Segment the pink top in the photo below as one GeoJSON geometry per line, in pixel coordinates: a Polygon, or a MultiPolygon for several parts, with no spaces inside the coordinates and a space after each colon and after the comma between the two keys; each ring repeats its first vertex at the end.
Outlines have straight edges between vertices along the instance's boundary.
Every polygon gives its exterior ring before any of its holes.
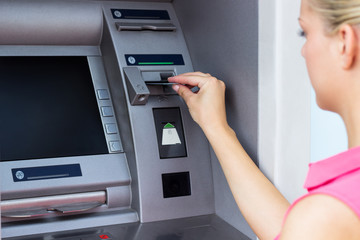
{"type": "MultiPolygon", "coordinates": [[[[309,170],[304,187],[308,190],[308,194],[305,195],[296,200],[290,207],[284,217],[284,221],[293,207],[301,200],[313,194],[325,194],[336,198],[348,205],[360,218],[360,191],[358,191],[360,184],[360,147],[354,148],[324,160],[309,164],[309,170]]],[[[275,239],[276,240],[280,239],[280,235],[278,235],[275,239]]]]}

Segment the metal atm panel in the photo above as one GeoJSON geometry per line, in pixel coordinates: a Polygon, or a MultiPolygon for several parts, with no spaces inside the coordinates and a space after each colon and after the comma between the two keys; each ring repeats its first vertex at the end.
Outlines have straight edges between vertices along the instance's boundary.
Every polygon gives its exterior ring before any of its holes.
{"type": "MultiPolygon", "coordinates": [[[[140,82],[150,90],[149,86],[143,78],[144,74],[149,72],[156,73],[168,72],[176,74],[192,71],[191,60],[178,22],[171,4],[167,3],[120,3],[110,2],[104,4],[104,13],[107,26],[104,32],[104,38],[109,37],[113,43],[117,60],[119,64],[124,86],[124,91],[130,120],[135,152],[136,169],[139,187],[139,206],[135,206],[139,211],[141,221],[146,222],[214,213],[213,200],[213,195],[209,149],[208,143],[200,129],[192,120],[185,104],[174,92],[167,93],[165,89],[161,94],[149,94],[143,104],[134,103],[132,93],[129,89],[133,80],[135,86],[140,82]],[[178,108],[181,114],[184,134],[186,146],[197,146],[196,148],[190,147],[186,149],[187,154],[182,157],[167,158],[165,159],[160,157],[156,129],[160,127],[155,125],[153,114],[154,109],[171,109],[178,108]],[[175,173],[188,172],[190,176],[191,190],[191,195],[163,199],[162,174],[175,173]],[[114,13],[116,11],[122,12],[122,9],[130,9],[140,11],[144,9],[162,11],[166,11],[170,19],[148,19],[147,14],[140,19],[118,19],[114,13]],[[172,24],[177,30],[159,31],[151,31],[147,30],[133,31],[120,30],[116,27],[121,23],[128,23],[148,25],[155,24],[172,24]],[[181,55],[183,62],[176,62],[177,55],[181,55]],[[127,72],[131,68],[135,73],[127,72]]],[[[163,89],[169,87],[165,84],[157,87],[163,89]]]]}
{"type": "Polygon", "coordinates": [[[65,240],[84,239],[149,239],[157,240],[184,239],[245,239],[249,239],[217,216],[215,211],[213,178],[209,144],[201,130],[192,119],[185,103],[172,89],[166,78],[193,70],[192,63],[181,28],[171,2],[82,1],[54,1],[50,3],[40,0],[25,2],[19,1],[5,1],[2,6],[9,11],[0,17],[9,22],[15,10],[29,12],[14,20],[20,24],[20,29],[33,28],[33,23],[39,22],[42,16],[52,16],[49,12],[43,13],[36,11],[40,3],[44,9],[58,11],[58,18],[38,26],[40,32],[38,36],[31,36],[28,40],[16,38],[22,34],[35,34],[28,31],[19,31],[0,28],[0,32],[10,32],[10,37],[0,37],[0,57],[76,57],[86,59],[93,89],[93,95],[107,151],[100,154],[84,154],[65,156],[51,156],[0,162],[2,185],[2,237],[6,239],[61,239],[65,240]],[[51,26],[58,26],[60,30],[55,32],[51,26]],[[85,20],[91,18],[90,23],[85,20]]]}

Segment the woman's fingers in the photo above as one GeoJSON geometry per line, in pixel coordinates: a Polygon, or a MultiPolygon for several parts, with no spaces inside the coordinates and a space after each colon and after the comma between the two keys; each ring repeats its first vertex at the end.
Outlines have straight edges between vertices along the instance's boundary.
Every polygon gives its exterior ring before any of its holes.
{"type": "Polygon", "coordinates": [[[187,103],[189,98],[193,95],[195,94],[187,87],[186,86],[177,84],[178,85],[174,85],[173,88],[185,101],[187,103]]]}
{"type": "Polygon", "coordinates": [[[186,74],[182,74],[172,77],[168,78],[168,81],[173,83],[177,83],[185,85],[196,86],[200,87],[205,84],[205,83],[208,79],[210,75],[201,73],[188,73],[186,74]]]}
{"type": "Polygon", "coordinates": [[[211,76],[210,74],[201,72],[197,71],[199,72],[189,72],[177,75],[178,76],[184,76],[182,75],[186,76],[189,75],[200,76],[207,77],[211,76]]]}

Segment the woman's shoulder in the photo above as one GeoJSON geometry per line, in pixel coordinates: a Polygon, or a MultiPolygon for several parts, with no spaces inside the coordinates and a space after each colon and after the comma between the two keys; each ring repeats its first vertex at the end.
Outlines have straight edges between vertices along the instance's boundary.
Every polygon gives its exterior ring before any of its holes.
{"type": "Polygon", "coordinates": [[[360,239],[360,219],[356,213],[346,204],[335,197],[325,194],[311,194],[302,198],[293,206],[286,219],[281,234],[281,239],[287,240],[288,239],[296,240],[305,239],[309,240],[316,239],[325,239],[329,240],[336,239],[342,240],[344,239],[351,240],[360,239]]]}

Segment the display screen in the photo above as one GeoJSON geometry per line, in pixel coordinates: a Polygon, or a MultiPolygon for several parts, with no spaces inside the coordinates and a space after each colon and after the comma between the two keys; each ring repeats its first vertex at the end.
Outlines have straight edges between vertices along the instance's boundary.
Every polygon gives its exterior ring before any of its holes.
{"type": "Polygon", "coordinates": [[[87,57],[0,57],[0,161],[46,158],[102,154],[108,153],[108,151],[89,67],[87,57]]]}

